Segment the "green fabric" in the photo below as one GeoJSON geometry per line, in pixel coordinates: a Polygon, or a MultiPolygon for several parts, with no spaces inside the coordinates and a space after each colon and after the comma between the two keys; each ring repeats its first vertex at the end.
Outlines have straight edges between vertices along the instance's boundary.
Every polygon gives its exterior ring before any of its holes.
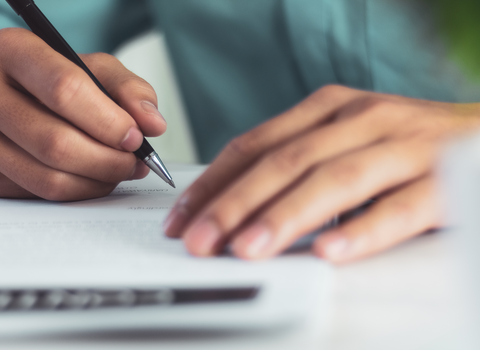
{"type": "MultiPolygon", "coordinates": [[[[96,52],[100,51],[111,52],[123,42],[153,26],[152,18],[148,13],[148,8],[143,0],[81,0],[77,1],[67,0],[35,0],[36,4],[76,51],[81,53],[96,52]]],[[[14,26],[27,27],[22,19],[15,14],[4,0],[0,0],[0,28],[14,26]]]]}
{"type": "MultiPolygon", "coordinates": [[[[480,88],[471,81],[449,57],[445,44],[440,35],[432,4],[424,0],[163,0],[36,0],[37,4],[78,52],[106,51],[110,52],[120,43],[148,28],[157,27],[164,31],[191,122],[202,162],[209,162],[229,140],[292,106],[317,89],[328,84],[341,84],[355,88],[442,101],[461,102],[480,101],[480,88]]],[[[0,27],[22,24],[4,2],[0,2],[0,27]]]]}

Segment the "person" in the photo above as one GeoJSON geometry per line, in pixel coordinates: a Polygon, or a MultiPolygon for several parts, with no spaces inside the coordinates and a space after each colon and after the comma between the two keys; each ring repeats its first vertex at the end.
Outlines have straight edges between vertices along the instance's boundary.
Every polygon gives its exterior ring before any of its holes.
{"type": "Polygon", "coordinates": [[[38,0],[37,4],[72,45],[86,63],[114,98],[117,105],[101,93],[83,72],[27,30],[18,28],[24,25],[5,3],[0,3],[0,119],[0,196],[6,198],[42,198],[55,201],[79,200],[108,195],[122,180],[143,178],[149,170],[130,153],[139,147],[142,136],[159,136],[167,126],[156,106],[156,94],[147,83],[126,70],[115,58],[102,52],[111,52],[117,45],[146,29],[156,27],[165,33],[202,161],[209,162],[222,150],[205,173],[183,194],[164,224],[168,236],[183,238],[189,251],[196,256],[212,256],[230,241],[234,254],[245,259],[264,259],[278,254],[296,239],[316,229],[337,214],[353,209],[373,197],[376,201],[364,213],[319,236],[313,247],[315,254],[336,263],[352,261],[383,250],[419,233],[442,226],[442,210],[433,171],[439,153],[446,141],[480,127],[480,90],[448,55],[429,2],[378,0],[264,0],[260,1],[210,0],[123,0],[85,0],[81,2],[38,0]]]}

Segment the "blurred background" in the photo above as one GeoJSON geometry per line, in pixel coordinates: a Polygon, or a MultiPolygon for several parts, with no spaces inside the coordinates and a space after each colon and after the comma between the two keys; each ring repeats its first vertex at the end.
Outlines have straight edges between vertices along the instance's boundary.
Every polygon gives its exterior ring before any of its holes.
{"type": "Polygon", "coordinates": [[[156,31],[150,31],[136,38],[122,46],[115,52],[115,56],[130,70],[150,83],[157,93],[159,109],[167,121],[168,127],[165,134],[157,138],[149,138],[150,143],[159,154],[163,161],[168,162],[196,164],[198,160],[193,139],[179,88],[175,78],[163,35],[156,31]]]}

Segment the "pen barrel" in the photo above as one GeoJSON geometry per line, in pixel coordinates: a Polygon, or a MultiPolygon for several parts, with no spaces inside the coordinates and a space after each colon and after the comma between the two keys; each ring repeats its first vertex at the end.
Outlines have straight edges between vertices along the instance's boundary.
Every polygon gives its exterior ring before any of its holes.
{"type": "Polygon", "coordinates": [[[27,7],[33,4],[34,4],[33,0],[6,0],[6,1],[17,14],[18,15],[20,15],[23,10],[27,7]]]}
{"type": "Polygon", "coordinates": [[[133,152],[138,158],[143,160],[150,156],[153,152],[155,152],[153,148],[148,142],[144,137],[142,145],[137,151],[133,152]]]}

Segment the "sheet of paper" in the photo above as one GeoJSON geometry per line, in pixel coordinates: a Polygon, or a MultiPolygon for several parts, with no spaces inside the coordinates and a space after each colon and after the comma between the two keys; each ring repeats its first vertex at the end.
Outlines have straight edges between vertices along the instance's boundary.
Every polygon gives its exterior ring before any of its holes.
{"type": "MultiPolygon", "coordinates": [[[[86,338],[92,333],[150,329],[221,330],[239,330],[280,329],[283,338],[286,326],[296,329],[306,322],[313,325],[323,324],[327,308],[331,284],[330,270],[326,264],[309,255],[291,255],[260,262],[245,262],[230,256],[201,259],[190,256],[181,241],[167,238],[162,231],[162,223],[179,194],[203,171],[204,167],[168,167],[177,185],[177,189],[171,189],[153,174],[143,180],[123,183],[109,196],[100,199],[71,203],[55,203],[39,200],[0,200],[0,289],[105,289],[196,288],[210,288],[259,287],[259,292],[253,300],[239,303],[212,303],[176,306],[63,311],[29,312],[0,312],[0,343],[10,340],[8,348],[17,340],[84,334],[86,338]]],[[[307,344],[318,338],[321,326],[301,331],[301,341],[307,344]]]]}
{"type": "Polygon", "coordinates": [[[223,257],[208,259],[197,259],[187,253],[181,241],[165,237],[162,231],[162,223],[179,194],[203,171],[204,167],[177,168],[173,167],[171,171],[178,189],[172,189],[152,173],[145,180],[122,183],[110,196],[100,199],[69,203],[55,203],[39,200],[18,201],[14,200],[0,200],[0,286],[51,285],[58,286],[73,285],[77,286],[92,285],[104,286],[117,285],[150,285],[165,284],[184,285],[225,284],[229,285],[255,283],[264,280],[266,276],[299,272],[309,274],[309,266],[315,268],[311,257],[291,257],[256,263],[247,263],[231,257],[223,257]]]}
{"type": "MultiPolygon", "coordinates": [[[[106,210],[113,213],[119,209],[154,211],[162,213],[169,210],[174,203],[176,198],[205,170],[205,166],[192,166],[172,165],[170,170],[175,176],[176,189],[173,189],[157,176],[151,172],[145,179],[138,181],[129,181],[121,183],[109,196],[103,198],[76,202],[62,203],[39,200],[10,200],[0,199],[0,209],[2,213],[6,213],[6,211],[15,212],[15,208],[22,210],[31,207],[35,207],[35,209],[43,209],[53,207],[56,211],[60,208],[87,208],[101,210],[106,210]]],[[[0,222],[5,220],[7,215],[1,215],[0,222]]]]}

